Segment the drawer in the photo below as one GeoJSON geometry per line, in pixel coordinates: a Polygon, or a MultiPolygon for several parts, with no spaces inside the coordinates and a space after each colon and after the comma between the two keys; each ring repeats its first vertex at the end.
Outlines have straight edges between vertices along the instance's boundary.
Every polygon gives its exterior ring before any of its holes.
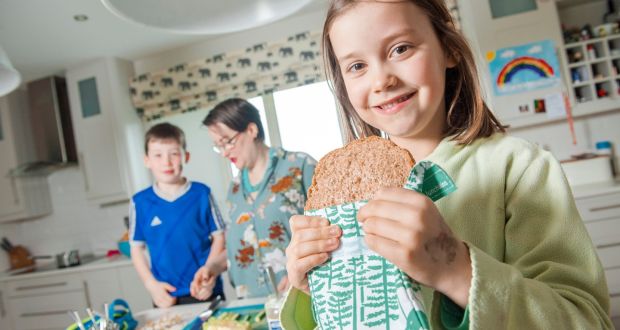
{"type": "Polygon", "coordinates": [[[585,222],[596,220],[614,218],[620,218],[620,193],[614,193],[600,196],[576,200],[576,204],[582,218],[585,222]]]}
{"type": "Polygon", "coordinates": [[[76,290],[83,290],[84,286],[83,282],[79,274],[62,274],[64,275],[50,276],[12,281],[7,282],[7,297],[13,297],[35,295],[41,295],[76,290]]]}
{"type": "Polygon", "coordinates": [[[616,269],[606,270],[605,272],[606,280],[607,278],[608,287],[610,295],[620,295],[620,268],[614,268],[616,269]]]}
{"type": "Polygon", "coordinates": [[[71,291],[73,292],[57,293],[33,297],[17,297],[9,299],[9,306],[12,316],[15,329],[26,330],[55,329],[64,329],[72,323],[66,311],[77,310],[83,316],[83,312],[87,305],[84,291],[71,291]]]}
{"type": "Polygon", "coordinates": [[[615,243],[620,242],[620,217],[610,219],[589,221],[584,223],[592,239],[593,243],[597,246],[609,245],[615,243]]]}
{"type": "Polygon", "coordinates": [[[615,244],[597,248],[597,252],[601,261],[603,268],[607,269],[616,267],[620,267],[620,243],[615,244]]]}

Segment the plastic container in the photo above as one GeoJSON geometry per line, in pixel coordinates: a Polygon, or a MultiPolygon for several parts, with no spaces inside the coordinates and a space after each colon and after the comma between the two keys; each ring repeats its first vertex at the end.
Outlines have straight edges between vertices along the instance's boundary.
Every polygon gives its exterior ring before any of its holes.
{"type": "Polygon", "coordinates": [[[266,276],[268,277],[272,292],[274,292],[273,294],[269,295],[265,304],[265,309],[268,328],[270,330],[280,330],[282,329],[280,321],[280,311],[283,303],[284,297],[278,293],[276,284],[275,275],[271,267],[267,266],[265,269],[266,276]]]}
{"type": "Polygon", "coordinates": [[[117,243],[119,251],[124,255],[128,257],[130,257],[130,246],[129,241],[125,241],[127,240],[123,241],[118,241],[118,243],[117,243]]]}
{"type": "Polygon", "coordinates": [[[612,143],[610,141],[604,140],[606,141],[600,141],[596,142],[595,146],[598,154],[602,156],[608,156],[610,159],[610,165],[612,170],[612,174],[615,178],[616,174],[615,161],[615,156],[612,143]]]}

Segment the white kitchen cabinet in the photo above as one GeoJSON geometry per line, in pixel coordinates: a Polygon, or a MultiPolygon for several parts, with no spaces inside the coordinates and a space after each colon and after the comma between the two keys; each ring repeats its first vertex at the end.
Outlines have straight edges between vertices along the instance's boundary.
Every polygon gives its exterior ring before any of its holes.
{"type": "Polygon", "coordinates": [[[87,297],[81,275],[75,274],[70,274],[41,277],[19,280],[6,281],[6,300],[13,327],[20,330],[64,329],[70,324],[67,312],[72,310],[83,311],[88,304],[87,297]]]}
{"type": "Polygon", "coordinates": [[[8,177],[9,171],[20,165],[34,160],[35,158],[28,113],[25,92],[17,90],[12,93],[0,98],[0,156],[0,205],[0,222],[31,218],[49,214],[52,210],[51,199],[46,176],[22,177],[8,177]]]}
{"type": "Polygon", "coordinates": [[[152,308],[152,301],[150,295],[145,289],[132,264],[124,266],[86,271],[82,273],[89,302],[93,309],[101,310],[104,303],[110,303],[115,299],[120,298],[126,300],[133,312],[138,312],[143,310],[152,308]]]}
{"type": "Polygon", "coordinates": [[[576,198],[576,203],[583,220],[596,248],[606,275],[611,301],[611,317],[620,317],[620,187],[617,192],[610,192],[603,194],[576,198]]]}
{"type": "Polygon", "coordinates": [[[128,78],[134,75],[131,62],[110,58],[106,58],[68,70],[66,74],[73,123],[78,153],[78,161],[84,177],[85,188],[88,199],[100,205],[128,200],[132,194],[148,186],[150,181],[148,174],[143,164],[143,126],[130,101],[128,78]]]}
{"type": "Polygon", "coordinates": [[[132,310],[137,312],[153,308],[153,303],[150,295],[144,286],[132,264],[127,266],[117,268],[123,297],[131,307],[132,310]]]}
{"type": "Polygon", "coordinates": [[[5,296],[6,292],[5,284],[2,282],[0,282],[0,329],[11,330],[12,328],[8,314],[8,309],[5,296]]]}
{"type": "Polygon", "coordinates": [[[82,274],[88,300],[89,306],[96,310],[102,310],[105,303],[111,303],[114,299],[123,298],[118,277],[117,269],[113,268],[109,268],[105,269],[100,269],[92,271],[84,272],[82,274]]]}

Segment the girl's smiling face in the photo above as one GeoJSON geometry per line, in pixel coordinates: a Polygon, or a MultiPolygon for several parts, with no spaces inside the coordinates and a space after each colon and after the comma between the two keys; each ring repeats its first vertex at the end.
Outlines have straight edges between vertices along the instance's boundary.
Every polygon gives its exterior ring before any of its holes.
{"type": "Polygon", "coordinates": [[[446,56],[443,50],[429,19],[423,10],[408,1],[390,2],[375,2],[371,1],[358,3],[335,19],[329,30],[329,37],[343,77],[349,99],[359,116],[367,123],[387,133],[395,140],[402,138],[415,139],[440,138],[445,126],[445,109],[444,94],[446,69],[454,66],[455,62],[446,56]]]}

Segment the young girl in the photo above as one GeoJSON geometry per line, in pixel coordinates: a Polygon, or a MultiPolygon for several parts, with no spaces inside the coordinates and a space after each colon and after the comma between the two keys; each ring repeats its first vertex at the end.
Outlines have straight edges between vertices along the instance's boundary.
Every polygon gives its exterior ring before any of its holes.
{"type": "MultiPolygon", "coordinates": [[[[424,299],[432,328],[515,329],[591,329],[610,328],[608,291],[602,267],[576,208],[571,191],[558,163],[551,154],[525,141],[505,136],[503,127],[482,100],[472,53],[464,39],[456,29],[442,0],[378,1],[333,0],[329,8],[323,34],[327,71],[340,104],[350,138],[357,138],[384,133],[399,146],[408,150],[417,161],[425,159],[440,165],[454,180],[458,189],[435,204],[421,194],[400,188],[384,189],[358,213],[368,247],[383,256],[424,286],[424,299]]],[[[326,261],[339,244],[340,228],[329,225],[326,219],[294,215],[290,220],[293,236],[287,250],[287,269],[292,287],[283,310],[282,322],[286,329],[306,328],[310,320],[300,309],[309,306],[307,272],[326,261]]]]}

